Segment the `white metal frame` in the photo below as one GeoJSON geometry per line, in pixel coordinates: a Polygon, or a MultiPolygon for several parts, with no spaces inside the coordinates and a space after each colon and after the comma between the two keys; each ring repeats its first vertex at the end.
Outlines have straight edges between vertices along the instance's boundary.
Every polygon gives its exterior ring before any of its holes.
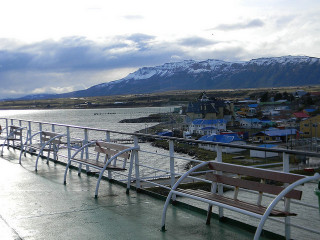
{"type": "MultiPolygon", "coordinates": [[[[36,160],[35,167],[35,171],[37,171],[37,168],[39,157],[43,155],[43,153],[44,149],[48,146],[49,149],[47,157],[47,163],[49,162],[49,158],[51,150],[53,151],[54,159],[55,160],[57,160],[57,153],[59,149],[59,147],[52,143],[55,139],[60,138],[64,136],[66,136],[66,134],[58,134],[47,141],[43,143],[41,141],[40,143],[40,147],[36,160]]],[[[41,135],[43,132],[44,131],[40,131],[27,138],[25,144],[21,148],[19,160],[19,164],[21,164],[21,161],[23,153],[26,154],[27,148],[32,148],[32,140],[35,136],[40,135],[40,139],[41,139],[41,135]],[[28,143],[29,141],[29,145],[28,143]]]]}
{"type": "MultiPolygon", "coordinates": [[[[317,173],[313,176],[304,178],[297,181],[293,183],[288,186],[280,193],[274,199],[269,205],[267,209],[263,215],[261,215],[248,211],[221,203],[209,200],[196,196],[176,191],[177,188],[183,180],[190,176],[194,171],[205,166],[211,162],[204,162],[199,164],[191,169],[181,176],[171,189],[166,199],[163,210],[162,215],[161,226],[161,230],[164,231],[166,230],[165,226],[166,216],[167,209],[171,200],[174,200],[172,195],[177,195],[190,198],[196,200],[209,204],[209,208],[213,205],[219,207],[219,217],[223,217],[223,208],[234,211],[253,217],[260,219],[259,227],[257,227],[254,239],[258,240],[259,238],[265,222],[269,216],[271,212],[280,200],[282,200],[284,196],[296,187],[310,181],[316,180],[320,179],[320,175],[317,173]]],[[[285,235],[286,239],[290,239],[290,219],[285,221],[285,235]]]]}
{"type": "Polygon", "coordinates": [[[138,146],[131,147],[121,151],[109,158],[105,163],[103,168],[90,164],[90,163],[75,159],[76,155],[81,152],[81,153],[90,146],[96,143],[96,141],[92,142],[90,142],[86,144],[77,150],[71,157],[68,161],[65,171],[64,178],[64,184],[66,184],[66,180],[69,167],[70,167],[72,162],[80,163],[79,164],[79,171],[81,171],[81,165],[85,165],[99,170],[100,171],[95,191],[95,198],[99,197],[98,196],[99,185],[105,171],[111,162],[116,160],[118,156],[122,155],[123,153],[132,151],[132,153],[130,157],[130,163],[128,179],[127,186],[127,193],[129,192],[131,181],[131,177],[133,165],[134,160],[137,161],[138,157],[137,153],[140,149],[140,147],[138,146]]]}

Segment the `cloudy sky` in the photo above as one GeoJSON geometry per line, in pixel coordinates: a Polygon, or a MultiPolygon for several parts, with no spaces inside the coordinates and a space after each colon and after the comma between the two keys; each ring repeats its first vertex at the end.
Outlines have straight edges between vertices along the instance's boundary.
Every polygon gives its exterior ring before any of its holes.
{"type": "Polygon", "coordinates": [[[84,89],[93,85],[123,78],[140,67],[161,65],[167,62],[179,61],[187,59],[201,60],[214,59],[229,61],[249,60],[254,58],[290,55],[301,55],[320,57],[320,0],[233,0],[224,1],[206,0],[160,0],[109,0],[0,0],[0,98],[23,96],[29,94],[52,93],[60,93],[84,89]]]}

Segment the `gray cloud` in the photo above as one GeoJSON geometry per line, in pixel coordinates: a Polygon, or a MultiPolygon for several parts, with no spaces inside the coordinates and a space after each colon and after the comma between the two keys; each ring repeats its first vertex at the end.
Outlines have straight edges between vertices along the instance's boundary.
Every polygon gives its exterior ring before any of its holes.
{"type": "Polygon", "coordinates": [[[202,38],[198,37],[189,37],[191,38],[186,38],[182,39],[178,42],[180,45],[194,47],[205,47],[211,45],[218,43],[217,42],[202,38]]]}
{"type": "Polygon", "coordinates": [[[216,26],[218,27],[212,28],[215,30],[221,30],[228,31],[237,30],[253,28],[260,27],[264,26],[265,24],[262,20],[258,19],[254,19],[247,22],[232,24],[223,24],[216,26]]]}

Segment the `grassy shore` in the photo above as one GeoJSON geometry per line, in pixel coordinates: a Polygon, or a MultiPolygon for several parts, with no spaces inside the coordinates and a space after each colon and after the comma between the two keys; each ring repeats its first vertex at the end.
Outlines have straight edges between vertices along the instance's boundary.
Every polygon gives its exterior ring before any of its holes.
{"type": "Polygon", "coordinates": [[[307,86],[305,87],[293,87],[271,88],[234,89],[214,90],[186,90],[147,94],[138,94],[109,96],[70,98],[63,98],[39,100],[14,100],[0,101],[0,109],[61,109],[94,108],[134,107],[152,107],[187,104],[189,101],[193,101],[198,98],[202,91],[206,91],[207,95],[225,99],[226,100],[235,100],[247,98],[253,94],[258,94],[262,92],[285,92],[292,93],[298,89],[302,89],[308,92],[315,92],[320,91],[320,86],[307,86]]]}

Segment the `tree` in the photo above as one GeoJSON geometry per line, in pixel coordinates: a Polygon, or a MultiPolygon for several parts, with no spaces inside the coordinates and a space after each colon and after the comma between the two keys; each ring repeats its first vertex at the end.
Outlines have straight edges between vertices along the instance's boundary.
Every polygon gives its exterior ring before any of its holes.
{"type": "Polygon", "coordinates": [[[269,99],[269,93],[267,92],[265,92],[261,97],[260,101],[263,102],[267,102],[269,99]]]}

